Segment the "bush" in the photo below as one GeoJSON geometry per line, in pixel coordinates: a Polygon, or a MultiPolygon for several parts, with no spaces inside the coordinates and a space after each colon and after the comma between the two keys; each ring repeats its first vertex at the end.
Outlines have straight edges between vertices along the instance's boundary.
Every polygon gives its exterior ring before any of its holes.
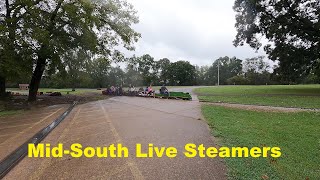
{"type": "Polygon", "coordinates": [[[227,79],[227,84],[230,85],[248,85],[249,83],[249,82],[244,76],[240,75],[241,76],[235,76],[231,78],[227,79]]]}

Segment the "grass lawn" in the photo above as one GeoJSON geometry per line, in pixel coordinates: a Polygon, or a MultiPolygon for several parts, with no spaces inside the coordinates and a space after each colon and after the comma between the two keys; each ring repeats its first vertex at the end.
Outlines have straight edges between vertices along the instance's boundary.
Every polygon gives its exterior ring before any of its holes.
{"type": "Polygon", "coordinates": [[[320,85],[290,85],[288,86],[279,85],[275,86],[231,86],[209,87],[201,88],[194,90],[198,95],[200,100],[212,102],[238,103],[241,104],[267,105],[272,106],[291,107],[312,108],[320,108],[320,85]]]}
{"type": "Polygon", "coordinates": [[[0,117],[13,115],[18,114],[23,112],[18,110],[18,111],[11,110],[13,111],[0,111],[0,117]]]}
{"type": "Polygon", "coordinates": [[[282,156],[278,159],[264,158],[229,158],[225,159],[228,169],[228,175],[230,179],[262,179],[268,177],[268,179],[320,179],[320,117],[320,113],[314,112],[284,113],[259,112],[206,105],[202,105],[202,111],[209,124],[213,129],[213,135],[219,138],[219,145],[231,147],[236,146],[244,146],[248,147],[261,146],[281,147],[282,156]]]}

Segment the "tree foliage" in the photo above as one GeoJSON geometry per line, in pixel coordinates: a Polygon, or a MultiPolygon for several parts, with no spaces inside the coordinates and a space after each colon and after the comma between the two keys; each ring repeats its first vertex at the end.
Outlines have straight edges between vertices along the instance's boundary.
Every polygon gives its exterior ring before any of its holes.
{"type": "MultiPolygon", "coordinates": [[[[69,65],[65,66],[60,70],[49,76],[50,69],[46,68],[45,77],[41,87],[68,88],[103,88],[113,86],[121,86],[126,87],[131,86],[140,87],[152,85],[155,86],[168,85],[173,86],[182,85],[217,85],[218,76],[217,66],[220,65],[220,83],[224,85],[254,85],[279,84],[284,83],[278,77],[277,73],[272,73],[272,69],[263,56],[248,58],[243,61],[235,57],[221,57],[214,61],[211,66],[195,66],[187,61],[181,61],[171,62],[168,58],[163,58],[159,60],[155,60],[151,55],[146,54],[142,56],[134,56],[126,60],[125,66],[115,64],[111,64],[109,60],[102,58],[91,58],[84,60],[77,60],[82,65],[76,65],[76,69],[69,68],[69,65]]],[[[319,81],[314,72],[301,82],[310,83],[314,83],[319,81]]],[[[79,55],[74,51],[68,57],[79,58],[87,56],[81,50],[79,55]]],[[[65,63],[73,60],[63,59],[65,63]]]]}
{"type": "Polygon", "coordinates": [[[211,80],[211,84],[217,84],[218,76],[218,65],[219,63],[220,73],[220,83],[223,84],[227,84],[227,79],[231,78],[231,77],[239,75],[242,71],[242,60],[238,59],[235,57],[231,58],[226,56],[225,57],[221,57],[216,60],[209,69],[208,72],[209,79],[211,80]]]}
{"type": "Polygon", "coordinates": [[[196,74],[195,69],[196,71],[195,66],[191,65],[190,62],[186,61],[178,61],[171,64],[168,69],[169,69],[169,74],[170,78],[169,81],[171,85],[173,85],[186,86],[195,84],[195,76],[196,74]]]}
{"type": "MultiPolygon", "coordinates": [[[[26,71],[33,70],[32,76],[30,84],[29,100],[35,100],[37,91],[44,71],[49,65],[63,65],[62,60],[66,53],[78,48],[99,58],[121,60],[124,58],[115,48],[121,45],[130,50],[134,50],[133,43],[137,41],[140,35],[131,28],[131,25],[138,22],[138,18],[132,5],[123,0],[93,0],[95,1],[84,0],[6,0],[5,3],[0,4],[1,12],[0,26],[1,34],[8,35],[0,46],[3,52],[9,52],[5,62],[1,61],[0,66],[0,73],[5,69],[14,69],[13,62],[21,63],[26,62],[31,68],[26,71]],[[9,66],[9,68],[3,68],[3,65],[9,66]]],[[[2,73],[5,77],[8,74],[2,73]]]]}
{"type": "Polygon", "coordinates": [[[313,69],[316,67],[320,58],[320,23],[319,19],[320,15],[320,1],[316,0],[235,0],[234,9],[237,14],[236,17],[236,27],[238,32],[234,44],[236,46],[241,46],[245,43],[249,44],[252,48],[259,49],[263,44],[259,41],[264,36],[270,43],[264,47],[270,59],[279,61],[280,65],[277,71],[286,81],[294,81],[308,74],[313,69]]]}

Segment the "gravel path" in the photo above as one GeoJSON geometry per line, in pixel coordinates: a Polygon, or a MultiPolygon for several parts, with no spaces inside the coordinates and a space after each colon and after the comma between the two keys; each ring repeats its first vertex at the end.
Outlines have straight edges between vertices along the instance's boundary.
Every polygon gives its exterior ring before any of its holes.
{"type": "Polygon", "coordinates": [[[205,104],[218,106],[234,108],[240,109],[257,111],[270,112],[320,112],[320,109],[315,109],[297,108],[277,107],[269,106],[251,105],[238,104],[226,103],[220,103],[202,102],[205,104]]]}

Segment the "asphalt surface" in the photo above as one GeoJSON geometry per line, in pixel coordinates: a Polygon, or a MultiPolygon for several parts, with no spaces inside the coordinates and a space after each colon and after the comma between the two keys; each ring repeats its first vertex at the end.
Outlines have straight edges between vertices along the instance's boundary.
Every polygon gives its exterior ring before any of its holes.
{"type": "MultiPolygon", "coordinates": [[[[120,143],[129,148],[129,158],[84,158],[86,157],[76,158],[66,155],[61,158],[24,158],[4,179],[218,179],[226,179],[226,169],[224,164],[220,158],[186,158],[183,153],[185,144],[192,143],[199,145],[203,143],[206,147],[215,146],[214,140],[210,134],[210,130],[201,115],[199,102],[197,100],[191,101],[156,99],[152,98],[130,97],[114,97],[110,99],[93,102],[77,106],[63,122],[50,134],[45,139],[42,143],[49,143],[54,146],[62,142],[67,150],[72,143],[79,143],[85,146],[98,147],[107,146],[120,143]],[[163,146],[167,147],[172,146],[178,149],[178,156],[175,158],[164,157],[160,158],[137,158],[135,153],[137,143],[142,144],[143,151],[147,151],[148,144],[151,143],[155,146],[163,146]]],[[[192,91],[188,87],[185,91],[192,91]]]]}

